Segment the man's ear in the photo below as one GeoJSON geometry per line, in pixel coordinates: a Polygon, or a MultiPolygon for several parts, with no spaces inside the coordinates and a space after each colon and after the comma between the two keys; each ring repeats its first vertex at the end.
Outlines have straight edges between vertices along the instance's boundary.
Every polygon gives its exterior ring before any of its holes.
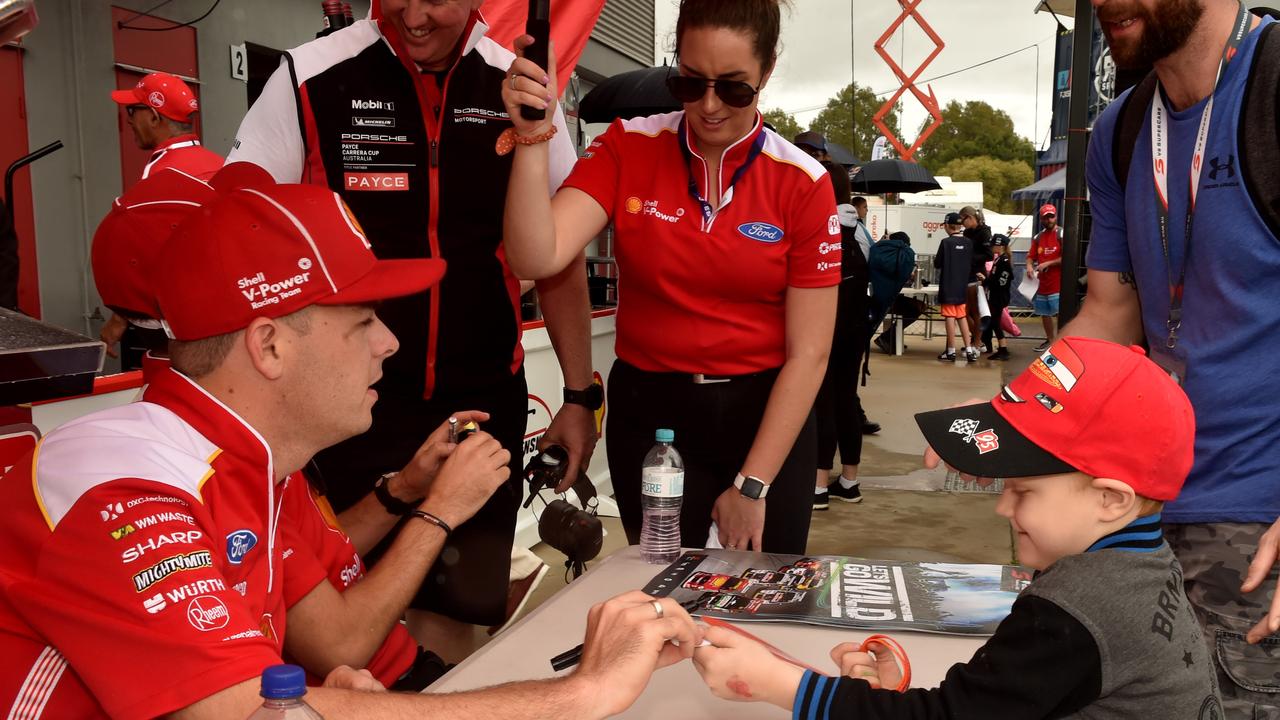
{"type": "Polygon", "coordinates": [[[1135,491],[1127,484],[1118,480],[1102,477],[1096,477],[1091,482],[1091,487],[1099,491],[1098,507],[1100,520],[1104,522],[1111,522],[1124,518],[1137,504],[1138,500],[1135,491]]]}
{"type": "Polygon", "coordinates": [[[283,374],[285,364],[284,360],[288,350],[285,341],[283,326],[274,319],[259,316],[253,320],[245,331],[243,340],[251,365],[267,380],[278,380],[283,374]]]}

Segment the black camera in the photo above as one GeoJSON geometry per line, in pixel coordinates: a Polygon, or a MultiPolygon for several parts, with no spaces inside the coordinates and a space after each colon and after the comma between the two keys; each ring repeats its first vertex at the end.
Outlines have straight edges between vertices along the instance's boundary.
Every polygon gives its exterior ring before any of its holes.
{"type": "MultiPolygon", "coordinates": [[[[581,472],[570,490],[548,504],[544,499],[542,511],[536,511],[540,539],[567,557],[566,566],[572,569],[576,578],[584,569],[585,563],[599,555],[603,541],[603,526],[596,514],[598,503],[595,489],[585,472],[581,472]],[[571,493],[577,499],[579,506],[570,502],[571,493]]],[[[566,475],[569,454],[562,446],[550,445],[534,457],[524,469],[530,495],[523,506],[528,507],[544,488],[555,489],[566,475]]]]}

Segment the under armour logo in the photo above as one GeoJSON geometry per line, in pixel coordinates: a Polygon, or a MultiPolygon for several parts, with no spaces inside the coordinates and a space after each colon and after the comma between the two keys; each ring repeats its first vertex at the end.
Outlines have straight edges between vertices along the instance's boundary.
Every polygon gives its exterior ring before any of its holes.
{"type": "Polygon", "coordinates": [[[1234,178],[1236,173],[1234,166],[1235,159],[1233,155],[1228,155],[1226,162],[1224,164],[1219,157],[1215,157],[1209,160],[1211,166],[1210,179],[1215,181],[1218,180],[1219,172],[1223,171],[1227,172],[1226,179],[1230,179],[1234,178]]]}

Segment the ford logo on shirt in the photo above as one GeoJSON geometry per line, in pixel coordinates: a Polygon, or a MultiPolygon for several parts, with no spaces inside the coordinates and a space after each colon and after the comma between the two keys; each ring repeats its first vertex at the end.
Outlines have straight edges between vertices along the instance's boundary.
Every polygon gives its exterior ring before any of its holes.
{"type": "Polygon", "coordinates": [[[227,543],[226,548],[228,561],[234,565],[240,565],[247,553],[256,546],[258,539],[254,533],[246,528],[232,532],[226,536],[227,543]]]}
{"type": "Polygon", "coordinates": [[[738,226],[738,230],[743,236],[756,241],[770,244],[779,242],[783,237],[784,233],[782,229],[768,223],[762,222],[749,222],[738,226]]]}

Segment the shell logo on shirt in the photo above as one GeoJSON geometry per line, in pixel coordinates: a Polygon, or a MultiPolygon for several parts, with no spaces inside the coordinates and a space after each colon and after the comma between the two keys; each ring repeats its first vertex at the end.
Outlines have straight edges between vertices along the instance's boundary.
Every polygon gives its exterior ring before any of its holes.
{"type": "Polygon", "coordinates": [[[643,207],[642,201],[637,196],[630,196],[625,202],[625,210],[630,214],[639,214],[643,207]]]}

